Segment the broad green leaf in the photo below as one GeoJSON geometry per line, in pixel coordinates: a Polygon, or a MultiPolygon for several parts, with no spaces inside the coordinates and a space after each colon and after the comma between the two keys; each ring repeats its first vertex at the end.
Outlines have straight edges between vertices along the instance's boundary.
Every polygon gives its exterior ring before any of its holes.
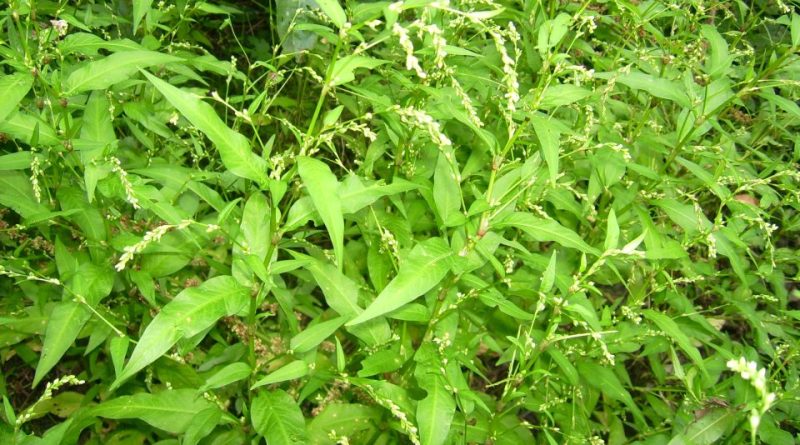
{"type": "Polygon", "coordinates": [[[540,287],[540,292],[546,293],[550,292],[554,285],[556,280],[557,252],[556,250],[553,250],[548,264],[542,276],[540,287]]]}
{"type": "Polygon", "coordinates": [[[451,163],[444,154],[440,152],[438,158],[434,174],[433,197],[437,212],[446,226],[455,226],[464,222],[464,215],[460,212],[461,208],[461,190],[457,176],[459,173],[454,170],[451,163]]]}
{"type": "Polygon", "coordinates": [[[445,388],[445,384],[440,373],[436,369],[436,372],[430,373],[419,380],[420,386],[427,391],[427,396],[418,402],[416,414],[421,444],[426,445],[441,445],[445,443],[450,433],[456,406],[452,391],[445,388]]]}
{"type": "Polygon", "coordinates": [[[224,166],[237,176],[255,181],[262,185],[268,182],[266,161],[252,152],[248,140],[241,134],[228,128],[216,113],[212,106],[202,101],[195,95],[175,87],[164,81],[146,72],[142,72],[148,79],[174,107],[196,127],[205,134],[218,149],[224,166]]]}
{"type": "Polygon", "coordinates": [[[325,262],[308,257],[309,260],[305,267],[311,273],[325,296],[326,303],[340,315],[353,317],[364,310],[357,304],[358,298],[358,286],[354,281],[343,274],[333,266],[325,262]]]}
{"type": "Polygon", "coordinates": [[[95,61],[87,62],[71,73],[67,78],[64,84],[64,95],[70,96],[91,90],[99,90],[106,89],[115,84],[129,79],[142,68],[179,62],[184,59],[158,52],[141,50],[143,51],[130,51],[115,53],[95,61]]]}
{"type": "Polygon", "coordinates": [[[252,424],[257,433],[265,438],[270,445],[294,445],[307,442],[307,436],[305,422],[302,412],[296,401],[284,391],[278,390],[270,392],[261,392],[253,401],[250,408],[250,413],[252,424]]]}
{"type": "Polygon", "coordinates": [[[651,309],[647,309],[642,312],[646,318],[656,324],[658,328],[675,341],[675,342],[697,366],[705,375],[707,372],[702,357],[698,349],[693,345],[691,340],[681,329],[676,322],[666,315],[651,309]]]}
{"type": "Polygon", "coordinates": [[[250,197],[245,205],[242,218],[241,229],[244,239],[244,245],[248,253],[256,255],[261,261],[265,260],[271,242],[270,235],[270,220],[271,207],[263,194],[259,193],[255,193],[250,197]]]}
{"type": "Polygon", "coordinates": [[[415,246],[401,264],[398,274],[366,309],[365,311],[347,324],[349,326],[359,324],[388,313],[409,303],[438,285],[444,278],[450,269],[452,250],[441,238],[431,238],[415,246]]]}
{"type": "Polygon", "coordinates": [[[12,114],[3,121],[0,121],[0,132],[4,133],[26,144],[31,144],[36,138],[38,142],[35,145],[51,146],[59,144],[59,139],[51,126],[37,117],[28,114],[20,111],[12,114]]]}
{"type": "Polygon", "coordinates": [[[33,158],[33,154],[29,151],[20,151],[7,154],[0,155],[0,171],[21,170],[30,168],[33,158]]]}
{"type": "Polygon", "coordinates": [[[62,39],[58,44],[58,48],[63,55],[78,53],[92,56],[97,55],[99,49],[105,49],[111,52],[124,51],[141,51],[146,49],[143,46],[129,39],[109,40],[105,40],[100,37],[93,34],[85,33],[71,33],[62,39]]]}
{"type": "Polygon", "coordinates": [[[417,189],[420,186],[414,183],[397,178],[390,184],[382,184],[379,182],[374,182],[365,186],[362,178],[355,175],[349,175],[342,183],[339,189],[339,193],[343,214],[350,214],[355,213],[371,204],[382,197],[417,189]]]}
{"type": "Polygon", "coordinates": [[[30,217],[34,215],[48,212],[49,209],[36,201],[29,178],[21,172],[15,171],[0,171],[0,205],[7,207],[12,209],[24,218],[30,217]]]}
{"type": "Polygon", "coordinates": [[[317,210],[329,233],[337,264],[341,271],[344,264],[344,248],[343,243],[344,223],[338,191],[339,184],[335,176],[327,165],[321,161],[307,157],[300,157],[297,162],[299,174],[317,210]]]}
{"type": "Polygon", "coordinates": [[[305,361],[297,360],[287,364],[276,370],[270,373],[265,377],[257,381],[250,389],[252,390],[261,386],[283,382],[301,378],[307,375],[309,371],[308,365],[305,361]]]}
{"type": "Polygon", "coordinates": [[[637,420],[645,423],[641,412],[633,400],[630,394],[622,385],[619,379],[612,369],[600,365],[594,362],[584,360],[577,363],[577,368],[580,374],[589,385],[612,399],[623,403],[630,409],[637,420]]]}
{"type": "Polygon", "coordinates": [[[338,86],[353,81],[355,78],[355,69],[371,69],[386,63],[386,60],[376,59],[368,57],[355,55],[349,55],[336,61],[332,69],[331,86],[338,86]]]}
{"type": "Polygon", "coordinates": [[[608,216],[606,235],[604,243],[604,249],[607,251],[617,248],[619,240],[619,235],[620,231],[616,216],[614,209],[611,209],[608,216]]]}
{"type": "Polygon", "coordinates": [[[36,368],[33,384],[35,387],[41,380],[61,359],[75,340],[86,322],[90,319],[91,315],[89,311],[77,302],[66,301],[57,304],[52,311],[48,321],[43,343],[41,356],[36,368]]]}
{"type": "Polygon", "coordinates": [[[727,42],[714,25],[701,25],[700,33],[709,43],[711,56],[706,59],[706,72],[713,78],[725,75],[733,60],[730,56],[727,42]]]}
{"type": "Polygon", "coordinates": [[[98,265],[91,263],[84,263],[79,266],[75,276],[69,283],[69,287],[74,294],[84,298],[89,306],[96,307],[101,301],[104,298],[110,294],[114,283],[115,275],[112,266],[108,264],[98,265]]]}
{"type": "Polygon", "coordinates": [[[222,412],[217,406],[211,406],[197,413],[194,417],[192,422],[186,430],[181,445],[195,445],[199,443],[201,439],[209,435],[219,423],[222,417],[222,412]]]}
{"type": "Polygon", "coordinates": [[[740,411],[724,408],[719,408],[703,414],[700,418],[689,424],[684,434],[689,443],[693,445],[711,445],[717,443],[738,421],[737,417],[740,411]]]}
{"type": "Polygon", "coordinates": [[[128,350],[129,338],[127,337],[115,335],[109,342],[109,350],[116,377],[120,374],[124,366],[124,361],[128,350]]]}
{"type": "Polygon", "coordinates": [[[100,417],[111,419],[139,419],[155,427],[174,434],[185,432],[195,421],[198,414],[203,411],[212,408],[218,409],[213,403],[207,400],[193,389],[165,390],[156,394],[140,393],[130,396],[123,396],[110,400],[90,409],[89,414],[100,417]]]}
{"type": "Polygon", "coordinates": [[[107,236],[106,221],[98,209],[90,205],[85,196],[77,187],[61,187],[56,194],[60,205],[63,210],[78,210],[72,215],[70,215],[69,220],[78,226],[87,240],[98,242],[106,241],[107,236]]]}
{"type": "Polygon", "coordinates": [[[0,97],[3,99],[0,102],[0,121],[2,121],[14,111],[19,103],[29,92],[33,84],[33,77],[27,73],[16,73],[10,75],[0,76],[0,97]]]}
{"type": "Polygon", "coordinates": [[[159,314],[148,325],[135,348],[128,363],[112,386],[114,388],[146,366],[156,360],[169,350],[179,339],[193,337],[211,326],[224,316],[237,314],[246,307],[250,297],[248,289],[242,287],[230,276],[219,276],[210,279],[199,286],[185,289],[163,308],[159,314]]]}
{"type": "Polygon", "coordinates": [[[538,114],[531,114],[530,117],[533,128],[540,143],[544,159],[547,165],[551,182],[555,183],[558,176],[559,166],[559,141],[560,135],[556,126],[547,118],[538,114]]]}
{"type": "Polygon", "coordinates": [[[539,107],[546,109],[568,105],[572,103],[577,102],[587,97],[591,96],[592,92],[591,90],[571,84],[552,85],[545,89],[539,102],[539,107]]]}
{"type": "Polygon", "coordinates": [[[321,322],[310,326],[293,337],[290,341],[290,348],[297,353],[303,353],[309,351],[317,346],[329,337],[351,317],[349,316],[341,316],[334,319],[321,322]]]}
{"type": "Polygon", "coordinates": [[[674,199],[667,198],[655,201],[656,205],[666,212],[667,216],[689,234],[693,234],[706,231],[710,229],[712,224],[703,213],[695,210],[694,206],[688,204],[684,204],[674,199]]]}
{"type": "Polygon", "coordinates": [[[338,0],[316,0],[316,3],[319,7],[330,19],[338,28],[341,28],[347,20],[346,15],[338,0]]]}
{"type": "MultiPolygon", "coordinates": [[[[110,104],[104,92],[100,91],[93,91],[84,109],[83,118],[81,127],[80,140],[92,143],[86,145],[86,148],[81,148],[81,159],[85,167],[102,155],[105,149],[116,142],[116,136],[114,131],[113,120],[110,110],[110,104]],[[96,147],[90,149],[90,146],[96,147]]],[[[94,193],[88,193],[91,202],[94,193]]]]}
{"type": "Polygon", "coordinates": [[[598,250],[590,246],[578,235],[573,231],[563,226],[554,220],[543,219],[528,213],[516,212],[501,220],[495,223],[494,227],[499,229],[509,227],[517,228],[521,230],[534,240],[540,242],[555,242],[565,247],[576,249],[582,252],[595,255],[599,255],[598,250]]]}
{"type": "Polygon", "coordinates": [[[346,436],[351,438],[351,444],[354,435],[363,430],[371,428],[380,421],[381,415],[380,410],[375,407],[357,404],[339,403],[333,403],[325,407],[308,425],[309,445],[334,445],[336,441],[329,438],[329,433],[336,430],[337,436],[346,436]]]}
{"type": "Polygon", "coordinates": [[[145,15],[149,13],[151,6],[153,0],[133,0],[133,34],[136,34],[138,27],[145,15]]]}
{"type": "Polygon", "coordinates": [[[800,17],[797,13],[793,13],[791,20],[790,30],[792,41],[792,46],[796,47],[800,46],[800,17]]]}
{"type": "Polygon", "coordinates": [[[662,78],[636,71],[633,71],[627,74],[623,74],[617,77],[617,82],[636,90],[641,90],[653,96],[673,101],[679,105],[688,108],[692,106],[688,96],[685,92],[685,89],[679,83],[662,78]]]}
{"type": "Polygon", "coordinates": [[[224,367],[215,373],[207,379],[205,384],[198,391],[206,391],[210,389],[214,389],[248,378],[252,370],[248,364],[241,362],[235,362],[224,367]]]}
{"type": "Polygon", "coordinates": [[[537,49],[544,59],[550,49],[558,45],[569,29],[569,25],[572,19],[567,13],[560,13],[553,19],[545,21],[539,28],[537,39],[537,49]]]}

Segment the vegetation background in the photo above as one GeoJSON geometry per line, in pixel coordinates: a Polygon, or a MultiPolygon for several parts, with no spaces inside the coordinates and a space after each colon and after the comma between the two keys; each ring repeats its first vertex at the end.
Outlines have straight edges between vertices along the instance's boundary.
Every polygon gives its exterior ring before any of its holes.
{"type": "Polygon", "coordinates": [[[800,442],[800,211],[800,105],[800,18],[792,1],[487,0],[317,1],[8,0],[0,8],[0,441],[6,444],[515,444],[792,444],[800,442]]]}

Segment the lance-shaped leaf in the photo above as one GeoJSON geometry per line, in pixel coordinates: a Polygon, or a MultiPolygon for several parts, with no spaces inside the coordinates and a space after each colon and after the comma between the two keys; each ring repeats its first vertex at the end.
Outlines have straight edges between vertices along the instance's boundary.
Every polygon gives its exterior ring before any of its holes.
{"type": "Polygon", "coordinates": [[[164,81],[146,72],[142,72],[148,79],[174,107],[196,127],[205,134],[218,149],[224,166],[237,176],[255,181],[261,184],[266,184],[268,180],[266,173],[267,168],[266,161],[252,152],[249,142],[243,135],[227,127],[211,106],[192,94],[175,87],[164,81]]]}
{"type": "Polygon", "coordinates": [[[220,276],[211,279],[197,287],[188,288],[179,293],[172,301],[165,306],[146,328],[134,350],[128,363],[111,388],[116,388],[125,380],[166,353],[179,339],[191,337],[214,325],[221,317],[238,313],[247,306],[250,292],[230,276],[220,276]]]}
{"type": "Polygon", "coordinates": [[[27,94],[31,89],[33,82],[33,77],[27,73],[17,73],[15,74],[0,77],[0,95],[3,99],[0,103],[0,121],[3,121],[12,111],[16,110],[19,103],[27,94]]]}
{"type": "Polygon", "coordinates": [[[550,179],[554,184],[558,176],[559,164],[559,139],[560,135],[556,126],[547,118],[541,115],[533,114],[530,117],[533,128],[540,143],[542,153],[548,168],[550,179]]]}
{"type": "Polygon", "coordinates": [[[658,328],[675,341],[675,342],[698,367],[703,374],[708,374],[704,364],[702,356],[697,348],[693,345],[691,340],[675,321],[668,316],[659,312],[647,308],[643,313],[646,318],[656,324],[658,328]]]}
{"type": "Polygon", "coordinates": [[[290,395],[283,391],[278,390],[273,392],[265,392],[258,395],[252,402],[250,411],[252,424],[257,433],[265,438],[270,445],[292,445],[305,442],[307,438],[306,428],[303,415],[297,403],[290,395]]]}
{"type": "Polygon", "coordinates": [[[184,59],[159,52],[141,50],[143,51],[129,51],[116,53],[98,60],[86,63],[71,73],[64,84],[64,94],[68,96],[77,94],[85,91],[105,89],[115,84],[131,78],[139,69],[157,65],[180,62],[184,59]]]}
{"type": "Polygon", "coordinates": [[[339,184],[336,177],[325,163],[309,157],[300,157],[298,161],[298,171],[318,212],[328,231],[333,247],[338,267],[341,269],[344,263],[344,252],[343,245],[344,223],[338,191],[339,184]]]}
{"type": "Polygon", "coordinates": [[[536,241],[543,242],[555,242],[565,247],[576,249],[582,252],[598,255],[599,253],[596,249],[587,244],[582,238],[573,231],[563,226],[554,220],[540,218],[532,214],[520,212],[516,212],[494,224],[494,228],[516,227],[526,233],[529,237],[536,241]]]}
{"type": "Polygon", "coordinates": [[[195,389],[178,389],[163,391],[156,394],[143,393],[115,398],[90,409],[89,414],[100,417],[111,419],[139,419],[155,427],[174,434],[182,433],[188,429],[200,412],[209,409],[215,409],[215,405],[199,395],[195,389]]]}
{"type": "Polygon", "coordinates": [[[90,312],[79,303],[68,301],[64,301],[55,306],[51,313],[48,321],[43,344],[41,357],[37,365],[33,385],[36,386],[47,373],[56,365],[76,339],[79,333],[91,316],[90,312]]]}
{"type": "Polygon", "coordinates": [[[440,283],[450,269],[452,251],[442,238],[431,238],[414,247],[400,267],[399,273],[384,289],[365,311],[347,324],[348,326],[362,323],[397,309],[411,302],[427,292],[440,283]]]}
{"type": "Polygon", "coordinates": [[[309,369],[307,362],[300,360],[296,360],[285,365],[269,374],[255,383],[251,388],[251,390],[265,385],[278,383],[301,378],[308,374],[309,369]]]}

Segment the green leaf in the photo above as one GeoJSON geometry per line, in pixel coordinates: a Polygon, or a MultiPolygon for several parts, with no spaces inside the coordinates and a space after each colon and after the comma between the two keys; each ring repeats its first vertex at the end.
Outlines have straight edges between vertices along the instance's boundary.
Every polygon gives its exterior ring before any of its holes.
{"type": "Polygon", "coordinates": [[[251,370],[250,366],[248,364],[241,362],[235,362],[224,367],[208,378],[203,386],[198,389],[202,392],[212,389],[216,389],[249,377],[251,370]]]}
{"type": "Polygon", "coordinates": [[[642,90],[650,95],[664,99],[673,101],[679,105],[687,108],[691,107],[691,102],[683,87],[679,83],[662,78],[636,71],[633,71],[627,74],[623,74],[617,77],[617,82],[636,90],[642,90]]]}
{"type": "Polygon", "coordinates": [[[539,104],[539,107],[546,109],[572,104],[592,95],[592,91],[572,84],[562,84],[547,87],[542,94],[539,104]]]}
{"type": "Polygon", "coordinates": [[[614,209],[611,209],[608,216],[606,236],[604,243],[604,249],[607,251],[617,248],[619,239],[619,233],[620,231],[616,216],[614,209]]]}
{"type": "Polygon", "coordinates": [[[550,120],[550,119],[538,114],[530,114],[531,123],[541,146],[543,156],[548,168],[550,179],[552,183],[556,182],[558,176],[559,166],[559,141],[560,135],[558,129],[550,120]]]}
{"type": "Polygon", "coordinates": [[[196,127],[205,134],[218,149],[223,163],[231,172],[240,177],[252,180],[264,186],[268,182],[266,161],[252,152],[248,140],[241,134],[228,128],[210,105],[204,102],[194,95],[175,87],[148,73],[142,72],[148,79],[174,107],[196,127]]]}
{"type": "Polygon", "coordinates": [[[69,287],[74,294],[84,298],[89,306],[95,307],[107,296],[111,293],[115,278],[115,274],[113,269],[110,265],[106,264],[102,266],[91,263],[83,263],[79,267],[69,287]]]}
{"type": "Polygon", "coordinates": [[[454,226],[459,225],[465,221],[464,215],[460,212],[461,208],[461,190],[457,176],[459,172],[454,170],[451,163],[444,154],[440,152],[438,158],[434,174],[433,197],[437,212],[446,226],[454,226]]]}
{"type": "Polygon", "coordinates": [[[307,441],[306,427],[303,415],[299,407],[293,398],[284,391],[278,390],[270,392],[264,392],[258,395],[252,403],[250,411],[252,424],[257,433],[265,438],[270,445],[295,445],[307,441]]]}
{"type": "Polygon", "coordinates": [[[46,213],[49,209],[36,201],[29,178],[21,172],[15,171],[0,171],[0,205],[7,207],[12,209],[24,218],[27,218],[37,214],[46,213]]]}
{"type": "Polygon", "coordinates": [[[245,205],[242,218],[241,230],[248,253],[254,254],[263,262],[266,258],[271,241],[270,236],[270,218],[271,208],[265,196],[261,193],[255,193],[250,197],[245,205]]]}
{"type": "Polygon", "coordinates": [[[184,433],[195,421],[195,417],[201,412],[210,409],[220,410],[215,405],[204,398],[193,389],[165,390],[156,394],[141,393],[130,396],[119,397],[103,403],[89,410],[90,415],[111,419],[139,419],[155,427],[174,434],[184,433]]]}
{"type": "Polygon", "coordinates": [[[50,146],[59,144],[59,139],[51,126],[39,118],[20,111],[12,114],[5,120],[0,122],[0,132],[6,133],[15,139],[27,144],[50,146]]]}
{"type": "Polygon", "coordinates": [[[179,62],[184,59],[153,51],[140,50],[142,51],[130,51],[115,53],[96,61],[86,62],[68,76],[64,84],[64,94],[69,97],[86,91],[106,89],[115,84],[129,79],[142,68],[179,62]]]}
{"type": "Polygon", "coordinates": [[[132,31],[135,35],[141,21],[149,12],[151,7],[152,0],[133,0],[133,27],[132,31]]]}
{"type": "Polygon", "coordinates": [[[209,435],[219,423],[222,417],[222,412],[216,406],[212,406],[201,411],[195,415],[192,422],[186,430],[181,445],[195,445],[200,442],[200,440],[209,435]]]}
{"type": "Polygon", "coordinates": [[[219,276],[210,279],[199,286],[185,289],[163,308],[147,327],[135,348],[128,363],[111,388],[116,388],[125,380],[166,353],[179,339],[192,337],[212,326],[223,316],[237,314],[247,306],[249,299],[249,290],[240,286],[237,281],[230,276],[219,276]]]}
{"type": "Polygon", "coordinates": [[[694,206],[688,204],[684,204],[674,199],[667,198],[655,201],[656,205],[666,212],[667,216],[675,223],[677,224],[687,233],[692,235],[699,232],[703,232],[710,229],[712,224],[703,213],[695,210],[694,206]]]}
{"type": "Polygon", "coordinates": [[[426,445],[441,445],[445,443],[451,431],[451,426],[455,412],[456,405],[451,390],[446,389],[441,373],[437,372],[428,374],[419,380],[421,387],[427,391],[427,396],[418,402],[416,414],[421,444],[426,445]]]}
{"type": "Polygon", "coordinates": [[[341,28],[347,20],[347,17],[338,0],[316,0],[316,3],[320,8],[330,19],[338,28],[341,28]]]}
{"type": "Polygon", "coordinates": [[[355,213],[374,202],[378,199],[385,196],[392,195],[408,191],[418,189],[419,185],[395,177],[393,184],[382,184],[379,182],[374,182],[365,186],[361,178],[355,175],[349,175],[342,183],[339,189],[339,193],[343,214],[350,214],[355,213]]]}
{"type": "Polygon", "coordinates": [[[359,324],[388,313],[409,303],[430,290],[442,281],[450,269],[450,259],[452,251],[445,241],[440,238],[431,238],[415,246],[405,260],[401,263],[399,273],[383,290],[366,310],[347,324],[349,326],[359,324]]]}
{"type": "Polygon", "coordinates": [[[317,346],[329,337],[351,317],[349,316],[340,316],[340,317],[315,324],[307,328],[293,337],[290,341],[290,348],[297,353],[304,353],[309,351],[317,346]]]}
{"type": "Polygon", "coordinates": [[[308,365],[305,361],[297,360],[287,364],[276,370],[270,373],[265,377],[257,381],[250,389],[252,390],[261,386],[283,382],[301,378],[307,375],[309,371],[308,365]]]}
{"type": "Polygon", "coordinates": [[[642,312],[646,318],[656,324],[658,328],[675,341],[675,342],[703,373],[707,374],[702,357],[698,349],[693,345],[691,340],[681,329],[676,322],[666,315],[651,309],[647,309],[642,312]]]}
{"type": "Polygon", "coordinates": [[[53,309],[48,320],[40,359],[37,365],[33,382],[33,386],[37,385],[41,380],[61,359],[75,340],[86,322],[91,318],[91,314],[80,303],[66,301],[57,304],[53,309]]]}
{"type": "Polygon", "coordinates": [[[346,436],[351,438],[351,443],[355,443],[352,436],[363,430],[371,428],[375,423],[380,421],[380,410],[374,407],[357,404],[339,403],[333,403],[325,407],[308,425],[309,445],[333,445],[335,442],[329,438],[329,433],[336,430],[337,436],[346,436]]]}
{"type": "Polygon", "coordinates": [[[630,394],[622,385],[619,379],[612,369],[600,365],[594,362],[584,360],[577,363],[577,368],[580,374],[589,385],[612,399],[624,403],[633,413],[636,418],[642,422],[645,423],[641,412],[633,400],[630,394]]]}
{"type": "Polygon", "coordinates": [[[317,211],[328,230],[336,259],[337,265],[341,271],[344,264],[344,249],[343,245],[344,223],[339,196],[337,192],[339,185],[336,177],[325,163],[309,157],[300,157],[297,162],[299,174],[305,185],[317,211]]]}
{"type": "Polygon", "coordinates": [[[355,75],[354,71],[357,69],[371,69],[386,63],[389,61],[369,57],[354,55],[349,55],[336,61],[332,70],[331,85],[334,86],[342,85],[355,80],[355,75]]]}
{"type": "Polygon", "coordinates": [[[595,255],[599,255],[598,250],[590,246],[578,235],[573,231],[561,225],[554,220],[540,218],[529,213],[515,212],[494,224],[495,228],[515,227],[521,230],[534,240],[540,242],[555,242],[565,247],[576,249],[582,252],[595,255]]]}
{"type": "Polygon", "coordinates": [[[686,429],[685,436],[690,444],[695,445],[711,445],[718,442],[726,433],[731,428],[737,423],[737,411],[723,408],[719,408],[706,413],[701,417],[690,424],[686,429]]]}
{"type": "Polygon", "coordinates": [[[33,77],[27,73],[17,73],[9,75],[0,76],[0,97],[2,97],[2,101],[0,101],[0,121],[5,120],[12,112],[16,110],[19,103],[29,92],[33,84],[33,77]]]}
{"type": "Polygon", "coordinates": [[[308,262],[305,267],[313,276],[323,293],[327,304],[340,315],[353,317],[364,310],[357,304],[358,298],[358,285],[352,280],[343,274],[333,266],[325,262],[311,258],[312,257],[299,256],[299,258],[308,258],[308,262]]]}

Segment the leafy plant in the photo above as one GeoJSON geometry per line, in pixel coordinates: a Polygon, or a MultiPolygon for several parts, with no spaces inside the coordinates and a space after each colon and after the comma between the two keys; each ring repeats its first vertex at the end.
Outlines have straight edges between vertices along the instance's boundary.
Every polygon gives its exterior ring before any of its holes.
{"type": "Polygon", "coordinates": [[[800,15],[782,1],[397,1],[65,1],[11,0],[0,9],[0,246],[0,393],[3,403],[0,443],[20,444],[408,443],[434,445],[465,443],[685,444],[794,443],[800,439],[799,293],[800,265],[800,144],[797,140],[800,15]]]}

